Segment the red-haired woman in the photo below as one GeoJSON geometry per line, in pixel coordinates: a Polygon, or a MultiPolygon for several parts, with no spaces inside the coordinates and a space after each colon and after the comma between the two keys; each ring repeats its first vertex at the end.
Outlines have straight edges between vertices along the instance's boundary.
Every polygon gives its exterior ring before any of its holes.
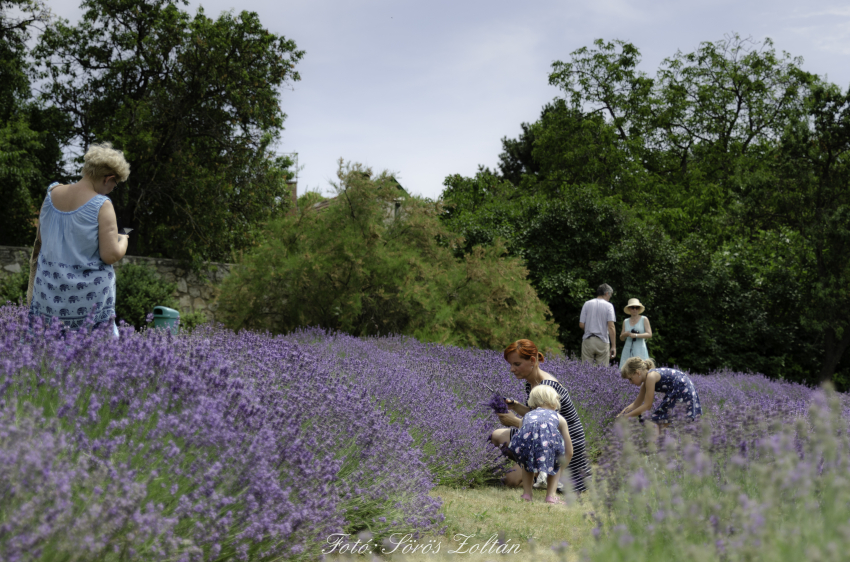
{"type": "MultiPolygon", "coordinates": [[[[579,493],[586,489],[584,481],[589,475],[589,467],[585,450],[585,437],[583,427],[567,390],[555,377],[539,368],[539,364],[545,360],[532,340],[522,339],[506,347],[503,358],[509,363],[511,372],[520,380],[525,381],[526,405],[508,399],[508,407],[521,417],[511,413],[499,414],[500,421],[506,428],[494,430],[490,438],[494,445],[501,446],[510,442],[512,436],[522,425],[522,416],[531,410],[527,405],[527,398],[533,388],[541,384],[550,386],[555,390],[560,398],[560,408],[558,412],[567,420],[569,433],[573,448],[573,456],[567,468],[573,483],[574,490],[579,493]]],[[[505,484],[509,486],[522,486],[522,470],[513,470],[506,475],[505,484]]]]}

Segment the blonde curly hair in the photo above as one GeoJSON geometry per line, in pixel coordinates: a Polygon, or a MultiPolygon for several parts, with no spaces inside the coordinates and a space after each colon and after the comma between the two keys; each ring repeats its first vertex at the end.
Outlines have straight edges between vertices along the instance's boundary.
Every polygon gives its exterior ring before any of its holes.
{"type": "Polygon", "coordinates": [[[640,371],[649,371],[657,367],[652,359],[643,359],[639,357],[632,357],[627,359],[621,370],[621,377],[624,379],[629,379],[636,373],[640,371]]]}
{"type": "Polygon", "coordinates": [[[130,166],[124,157],[123,152],[113,148],[112,143],[107,142],[91,145],[85,154],[82,175],[90,177],[92,180],[97,181],[109,175],[116,175],[118,182],[124,182],[129,176],[130,170],[130,166]]]}

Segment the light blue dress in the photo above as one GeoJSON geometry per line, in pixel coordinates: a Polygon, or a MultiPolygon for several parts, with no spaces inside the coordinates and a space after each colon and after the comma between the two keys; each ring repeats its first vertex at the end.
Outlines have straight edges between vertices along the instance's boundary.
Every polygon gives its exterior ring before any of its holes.
{"type": "Polygon", "coordinates": [[[116,279],[113,267],[103,262],[99,254],[98,221],[99,209],[109,199],[102,195],[97,195],[76,210],[68,212],[60,211],[53,206],[50,190],[59,183],[54,183],[49,186],[40,214],[39,225],[42,242],[33,289],[33,296],[30,308],[30,316],[41,316],[47,321],[56,316],[68,329],[76,329],[83,325],[90,313],[96,326],[106,322],[110,323],[114,334],[119,335],[113,319],[115,315],[116,279]]]}
{"type": "MultiPolygon", "coordinates": [[[[645,359],[649,358],[646,342],[646,340],[641,338],[629,338],[625,340],[620,362],[620,370],[624,367],[626,361],[631,357],[636,356],[645,359]]],[[[636,326],[631,326],[631,318],[625,319],[626,332],[630,332],[632,329],[636,329],[640,334],[645,332],[645,322],[646,317],[642,316],[636,326]]]]}

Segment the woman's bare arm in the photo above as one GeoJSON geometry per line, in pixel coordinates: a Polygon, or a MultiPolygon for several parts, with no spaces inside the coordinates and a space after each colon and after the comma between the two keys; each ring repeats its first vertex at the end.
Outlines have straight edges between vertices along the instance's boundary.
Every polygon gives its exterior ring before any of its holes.
{"type": "Polygon", "coordinates": [[[652,333],[651,325],[650,324],[649,319],[644,317],[644,322],[645,330],[644,334],[642,334],[638,337],[642,337],[644,339],[651,339],[653,334],[652,333]]]}
{"type": "Polygon", "coordinates": [[[519,416],[523,416],[532,409],[521,403],[511,399],[506,399],[509,408],[516,412],[519,416]]]}
{"type": "Polygon", "coordinates": [[[111,265],[123,258],[126,252],[128,244],[129,236],[118,233],[117,220],[111,201],[107,200],[101,207],[98,216],[98,223],[99,251],[101,259],[104,263],[111,265]]]}
{"type": "Polygon", "coordinates": [[[572,442],[569,434],[568,425],[567,421],[559,413],[559,430],[564,440],[565,446],[565,454],[566,460],[565,464],[569,463],[572,458],[574,451],[572,442]]]}

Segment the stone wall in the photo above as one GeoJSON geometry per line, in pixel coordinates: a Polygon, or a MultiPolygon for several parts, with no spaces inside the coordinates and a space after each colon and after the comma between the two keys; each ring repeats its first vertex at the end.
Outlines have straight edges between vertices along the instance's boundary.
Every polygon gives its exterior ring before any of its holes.
{"type": "Polygon", "coordinates": [[[27,267],[28,260],[31,253],[31,248],[0,246],[0,275],[5,276],[11,274],[18,273],[23,269],[27,267]]]}
{"type": "MultiPolygon", "coordinates": [[[[179,302],[179,309],[181,313],[203,312],[209,320],[214,321],[217,307],[216,298],[218,285],[230,271],[232,264],[208,262],[201,271],[197,273],[183,267],[181,263],[175,260],[130,256],[126,256],[115,265],[116,273],[120,276],[120,268],[127,264],[144,264],[155,270],[159,278],[170,283],[176,283],[176,288],[173,294],[179,302]]],[[[0,275],[9,275],[27,269],[31,248],[0,246],[0,275]]]]}

